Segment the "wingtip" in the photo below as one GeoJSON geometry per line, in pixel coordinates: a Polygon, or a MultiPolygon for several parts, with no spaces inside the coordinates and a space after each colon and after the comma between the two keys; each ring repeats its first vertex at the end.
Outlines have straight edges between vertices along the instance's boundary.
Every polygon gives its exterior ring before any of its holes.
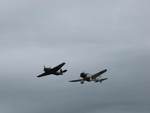
{"type": "Polygon", "coordinates": [[[104,69],[105,73],[107,70],[108,69],[104,69]]]}
{"type": "Polygon", "coordinates": [[[62,62],[62,64],[67,64],[64,62],[62,62]]]}
{"type": "Polygon", "coordinates": [[[67,81],[70,82],[74,82],[74,80],[69,80],[71,81],[67,81]]]}
{"type": "Polygon", "coordinates": [[[40,76],[35,76],[38,78],[40,78],[40,76]]]}

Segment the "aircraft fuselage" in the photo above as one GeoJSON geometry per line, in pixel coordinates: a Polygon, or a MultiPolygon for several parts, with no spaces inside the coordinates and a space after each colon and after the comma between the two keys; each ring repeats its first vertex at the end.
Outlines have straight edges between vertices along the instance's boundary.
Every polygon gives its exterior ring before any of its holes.
{"type": "Polygon", "coordinates": [[[61,75],[62,73],[59,69],[59,71],[52,70],[54,69],[48,69],[48,67],[45,71],[45,75],[49,75],[52,74],[57,75],[61,75]]]}
{"type": "Polygon", "coordinates": [[[65,62],[62,63],[58,65],[53,68],[48,68],[44,66],[44,73],[41,74],[36,77],[41,77],[46,76],[51,74],[58,75],[63,75],[63,73],[67,72],[67,70],[63,70],[61,69],[65,64],[65,62]]]}
{"type": "Polygon", "coordinates": [[[83,78],[84,81],[88,81],[88,82],[100,80],[98,78],[94,79],[91,77],[87,77],[83,78]]]}

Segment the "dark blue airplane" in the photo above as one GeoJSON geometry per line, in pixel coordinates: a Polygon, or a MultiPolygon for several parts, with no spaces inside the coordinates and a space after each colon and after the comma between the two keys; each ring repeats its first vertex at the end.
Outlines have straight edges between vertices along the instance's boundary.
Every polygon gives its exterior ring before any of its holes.
{"type": "Polygon", "coordinates": [[[64,75],[62,74],[68,71],[66,70],[62,70],[61,68],[67,63],[64,62],[62,63],[57,66],[53,68],[49,67],[45,67],[44,65],[44,73],[41,74],[36,77],[41,77],[53,74],[54,75],[58,75],[56,76],[60,75],[64,75]]]}

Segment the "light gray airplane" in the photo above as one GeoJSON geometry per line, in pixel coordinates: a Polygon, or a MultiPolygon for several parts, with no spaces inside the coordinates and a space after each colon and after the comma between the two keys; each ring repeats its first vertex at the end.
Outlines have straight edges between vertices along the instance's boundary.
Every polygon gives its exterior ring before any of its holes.
{"type": "Polygon", "coordinates": [[[44,73],[41,74],[36,77],[41,77],[46,76],[51,74],[56,75],[64,75],[62,74],[68,71],[66,70],[62,70],[61,68],[67,63],[64,62],[62,63],[57,66],[53,68],[48,67],[50,68],[48,68],[44,66],[44,73]]]}
{"type": "Polygon", "coordinates": [[[82,72],[80,75],[81,79],[74,80],[68,81],[71,82],[80,82],[82,85],[84,82],[85,81],[89,82],[94,81],[95,83],[99,82],[102,83],[103,81],[109,79],[107,78],[103,78],[100,76],[108,70],[106,69],[103,70],[95,74],[91,75],[92,74],[82,72]]]}

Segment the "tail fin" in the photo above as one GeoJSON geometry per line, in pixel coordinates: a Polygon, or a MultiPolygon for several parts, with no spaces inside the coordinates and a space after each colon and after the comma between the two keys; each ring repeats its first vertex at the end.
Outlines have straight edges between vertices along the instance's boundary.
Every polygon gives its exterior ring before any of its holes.
{"type": "Polygon", "coordinates": [[[46,66],[44,64],[44,68],[43,71],[46,72],[46,66]]]}

